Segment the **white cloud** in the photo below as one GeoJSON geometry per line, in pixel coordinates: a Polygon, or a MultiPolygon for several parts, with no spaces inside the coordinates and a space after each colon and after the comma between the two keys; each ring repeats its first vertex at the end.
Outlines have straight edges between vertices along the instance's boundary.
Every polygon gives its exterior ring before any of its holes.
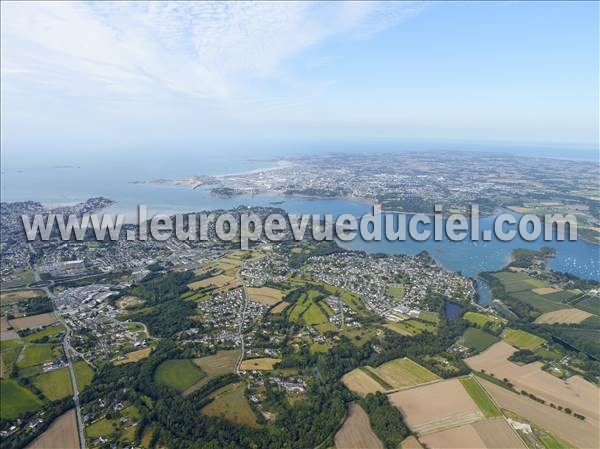
{"type": "Polygon", "coordinates": [[[381,31],[418,12],[421,6],[413,3],[337,2],[316,3],[308,2],[100,2],[86,3],[64,2],[2,2],[2,63],[3,93],[37,88],[47,93],[121,101],[128,99],[168,98],[174,95],[210,99],[229,98],[236,95],[247,79],[276,77],[286,61],[308,48],[335,36],[352,37],[366,37],[381,31]]]}

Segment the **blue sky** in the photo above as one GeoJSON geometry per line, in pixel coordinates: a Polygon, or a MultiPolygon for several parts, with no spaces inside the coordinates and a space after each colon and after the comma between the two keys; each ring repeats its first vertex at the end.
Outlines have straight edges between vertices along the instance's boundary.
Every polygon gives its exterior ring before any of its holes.
{"type": "Polygon", "coordinates": [[[100,3],[2,2],[2,151],[4,155],[49,151],[117,151],[187,145],[209,141],[300,140],[416,140],[514,143],[593,148],[598,146],[598,4],[565,2],[351,3],[184,3],[100,3]]]}

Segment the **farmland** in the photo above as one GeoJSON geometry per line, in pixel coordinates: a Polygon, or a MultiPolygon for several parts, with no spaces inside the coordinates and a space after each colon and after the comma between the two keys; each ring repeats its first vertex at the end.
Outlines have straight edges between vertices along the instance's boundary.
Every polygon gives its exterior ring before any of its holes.
{"type": "Polygon", "coordinates": [[[245,384],[240,383],[225,386],[212,395],[213,401],[203,408],[201,412],[205,415],[221,417],[226,420],[238,425],[254,428],[259,428],[260,426],[257,421],[256,417],[247,400],[245,394],[245,384]]]}
{"type": "Polygon", "coordinates": [[[570,308],[545,313],[538,317],[535,321],[535,323],[553,324],[558,323],[564,323],[569,324],[576,323],[580,323],[591,316],[594,316],[590,313],[578,309],[570,308]]]}
{"type": "Polygon", "coordinates": [[[70,375],[68,368],[65,367],[41,374],[33,378],[32,382],[49,400],[58,400],[73,394],[70,375]]]}
{"type": "Polygon", "coordinates": [[[400,284],[392,284],[387,287],[387,294],[394,298],[398,299],[402,299],[404,296],[405,292],[404,285],[400,284]]]}
{"type": "Polygon", "coordinates": [[[10,380],[0,379],[0,419],[13,419],[18,417],[29,411],[34,411],[38,409],[42,406],[42,401],[37,398],[31,391],[21,386],[14,380],[10,380]]]}
{"type": "Polygon", "coordinates": [[[400,409],[408,426],[415,432],[420,433],[435,432],[480,420],[484,417],[477,405],[468,394],[458,379],[452,379],[399,391],[389,395],[390,402],[400,409]]]}
{"type": "Polygon", "coordinates": [[[151,353],[152,349],[151,347],[148,347],[133,351],[125,354],[125,358],[115,361],[114,364],[117,365],[136,362],[145,358],[151,353]]]}
{"type": "Polygon", "coordinates": [[[57,319],[54,313],[45,313],[41,314],[35,315],[10,320],[10,325],[14,328],[18,330],[25,329],[42,327],[57,322],[57,319]]]}
{"type": "Polygon", "coordinates": [[[370,425],[369,418],[365,411],[358,404],[350,404],[349,411],[346,420],[335,436],[335,447],[338,449],[383,449],[382,443],[373,432],[370,425]]]}
{"type": "Polygon", "coordinates": [[[534,349],[540,346],[546,342],[545,340],[537,336],[524,331],[512,329],[505,329],[502,334],[502,338],[509,343],[516,347],[520,349],[534,349]]]}
{"type": "Polygon", "coordinates": [[[290,304],[286,302],[282,301],[275,306],[270,309],[270,313],[273,314],[279,314],[283,312],[290,304]]]}
{"type": "Polygon", "coordinates": [[[227,350],[225,351],[218,351],[216,354],[200,358],[194,359],[194,364],[201,369],[205,376],[185,390],[184,394],[187,395],[200,388],[208,382],[216,377],[234,372],[236,364],[240,356],[240,350],[227,350]]]}
{"type": "Polygon", "coordinates": [[[205,279],[204,279],[190,283],[188,286],[191,290],[196,290],[202,288],[209,287],[213,287],[221,289],[225,287],[229,289],[236,288],[240,286],[240,282],[236,277],[224,275],[218,275],[205,279]]]}
{"type": "Polygon", "coordinates": [[[336,326],[329,322],[329,317],[333,313],[326,303],[316,300],[322,294],[315,290],[310,290],[304,293],[288,312],[290,321],[314,326],[320,333],[336,330],[336,326]]]}
{"type": "Polygon", "coordinates": [[[468,424],[438,432],[422,436],[421,439],[430,449],[469,448],[489,449],[500,448],[523,449],[527,448],[503,418],[495,418],[497,419],[484,420],[468,424]]]}
{"type": "Polygon", "coordinates": [[[75,409],[73,408],[54,420],[47,430],[26,447],[29,449],[80,449],[79,438],[77,432],[76,420],[75,413],[75,409]]]}
{"type": "Polygon", "coordinates": [[[264,357],[266,358],[262,358],[248,359],[243,361],[240,368],[244,370],[252,371],[250,370],[265,371],[272,370],[274,365],[280,362],[280,359],[272,358],[268,358],[264,357]]]}
{"type": "Polygon", "coordinates": [[[486,332],[476,328],[467,328],[463,335],[463,344],[468,347],[480,352],[486,349],[498,341],[499,341],[499,338],[486,332]]]}
{"type": "Polygon", "coordinates": [[[47,327],[37,332],[28,335],[22,338],[25,342],[35,342],[45,338],[44,337],[52,338],[64,331],[63,325],[55,325],[47,327]]]}
{"type": "Polygon", "coordinates": [[[342,377],[342,382],[352,391],[362,396],[378,391],[390,391],[434,381],[439,379],[439,377],[425,368],[413,361],[407,358],[393,360],[387,362],[376,368],[369,366],[358,368],[348,373],[342,377]]]}
{"type": "Polygon", "coordinates": [[[469,367],[477,371],[485,370],[487,374],[493,374],[498,379],[508,379],[515,387],[519,391],[523,390],[557,406],[567,407],[585,416],[588,421],[599,419],[598,402],[598,388],[594,385],[577,376],[573,376],[565,381],[561,380],[542,370],[542,365],[539,361],[521,366],[506,360],[517,350],[504,342],[499,342],[481,354],[464,360],[469,367]]]}
{"type": "Polygon", "coordinates": [[[430,371],[408,358],[394,360],[387,362],[376,368],[367,367],[368,371],[376,375],[375,379],[380,378],[387,384],[391,386],[391,390],[411,386],[418,385],[440,379],[439,377],[430,371]]]}
{"type": "Polygon", "coordinates": [[[507,320],[494,315],[468,311],[464,314],[463,318],[470,323],[482,328],[488,325],[492,330],[497,331],[499,330],[501,326],[507,322],[507,320]]]}
{"type": "Polygon", "coordinates": [[[480,385],[477,380],[471,377],[468,377],[459,379],[467,392],[475,402],[486,417],[502,416],[500,412],[490,399],[485,391],[480,385]]]}
{"type": "Polygon", "coordinates": [[[32,298],[37,297],[41,297],[45,295],[45,292],[42,290],[24,289],[26,290],[10,291],[0,291],[0,304],[4,305],[20,301],[20,300],[32,298]]]}
{"type": "Polygon", "coordinates": [[[280,290],[268,287],[264,287],[254,288],[250,287],[246,288],[246,292],[250,300],[271,306],[275,305],[279,303],[283,297],[285,293],[280,290]]]}
{"type": "Polygon", "coordinates": [[[81,391],[90,384],[94,375],[94,371],[85,361],[81,360],[74,363],[74,368],[77,384],[78,389],[81,391]]]}
{"type": "Polygon", "coordinates": [[[162,384],[180,391],[183,391],[192,386],[206,375],[189,359],[176,359],[174,360],[168,360],[159,365],[154,374],[154,378],[155,382],[162,384]]]}
{"type": "Polygon", "coordinates": [[[408,319],[408,320],[396,322],[392,322],[385,324],[385,327],[401,335],[408,336],[412,336],[420,334],[424,332],[436,333],[437,328],[434,324],[419,320],[415,319],[408,319]]]}
{"type": "Polygon", "coordinates": [[[498,405],[503,409],[509,410],[537,425],[545,429],[551,429],[556,436],[580,448],[589,448],[596,447],[600,437],[598,426],[585,421],[582,421],[550,407],[539,403],[522,395],[517,394],[487,381],[481,380],[482,385],[498,405]]]}
{"type": "Polygon", "coordinates": [[[46,362],[52,360],[54,356],[60,349],[59,347],[55,347],[51,344],[27,344],[23,350],[17,363],[18,368],[25,368],[41,364],[46,362]]]}
{"type": "Polygon", "coordinates": [[[367,374],[364,370],[357,368],[344,375],[341,380],[342,382],[348,389],[361,396],[365,396],[370,393],[373,393],[378,391],[382,392],[386,390],[382,385],[375,381],[371,375],[367,374]]]}

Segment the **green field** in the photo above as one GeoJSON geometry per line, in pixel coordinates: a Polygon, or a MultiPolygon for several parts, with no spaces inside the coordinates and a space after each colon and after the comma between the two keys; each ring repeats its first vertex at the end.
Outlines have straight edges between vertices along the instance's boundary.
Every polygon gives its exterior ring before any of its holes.
{"type": "Polygon", "coordinates": [[[545,435],[540,436],[540,440],[546,449],[573,449],[573,446],[567,443],[563,442],[552,435],[548,433],[543,434],[545,435]]]}
{"type": "Polygon", "coordinates": [[[41,374],[33,378],[33,383],[49,400],[58,400],[73,394],[70,376],[68,368],[67,367],[41,374]]]}
{"type": "Polygon", "coordinates": [[[387,287],[387,294],[394,298],[398,299],[402,299],[404,296],[405,292],[404,285],[400,284],[392,284],[387,287]]]}
{"type": "Polygon", "coordinates": [[[424,332],[437,333],[437,327],[433,324],[422,321],[415,319],[409,319],[403,321],[387,323],[385,327],[393,331],[402,335],[408,336],[412,336],[417,335],[424,332]]]}
{"type": "Polygon", "coordinates": [[[81,391],[90,384],[94,375],[94,370],[84,361],[82,360],[74,363],[74,368],[77,384],[78,390],[81,391]]]}
{"type": "Polygon", "coordinates": [[[584,296],[583,298],[571,303],[573,306],[581,310],[583,310],[596,315],[600,315],[600,298],[596,297],[588,296],[584,296]]]}
{"type": "Polygon", "coordinates": [[[55,326],[51,326],[46,328],[39,331],[23,337],[23,340],[27,342],[35,342],[45,337],[51,338],[59,334],[65,330],[61,325],[57,325],[55,326]]]}
{"type": "Polygon", "coordinates": [[[483,327],[487,324],[491,329],[500,331],[499,330],[502,325],[507,322],[505,319],[498,317],[494,315],[468,311],[464,315],[463,317],[466,321],[479,327],[483,327]]]}
{"type": "Polygon", "coordinates": [[[421,311],[419,314],[419,319],[423,321],[436,324],[439,323],[439,317],[437,313],[436,312],[426,311],[421,311]]]}
{"type": "Polygon", "coordinates": [[[493,274],[493,276],[497,278],[502,283],[505,290],[510,293],[529,290],[536,288],[548,287],[548,285],[542,281],[532,278],[525,273],[517,272],[502,271],[493,274]]]}
{"type": "Polygon", "coordinates": [[[110,420],[103,418],[85,427],[85,433],[87,437],[94,438],[98,438],[102,436],[107,436],[115,432],[118,426],[118,420],[110,420]]]}
{"type": "Polygon", "coordinates": [[[0,379],[0,419],[14,419],[22,415],[27,412],[39,409],[42,405],[42,401],[37,398],[31,391],[20,386],[17,382],[10,380],[0,379]]]}
{"type": "Polygon", "coordinates": [[[310,290],[301,296],[297,302],[289,309],[288,315],[290,322],[302,323],[313,326],[320,332],[335,331],[336,326],[329,322],[329,316],[333,313],[330,307],[326,303],[316,300],[323,294],[315,290],[310,290]]]}
{"type": "Polygon", "coordinates": [[[19,339],[15,339],[9,340],[0,341],[0,350],[1,352],[0,359],[2,375],[3,377],[7,377],[11,372],[19,354],[23,346],[23,342],[19,339]]]}
{"type": "Polygon", "coordinates": [[[238,383],[225,386],[217,391],[213,396],[214,400],[202,409],[202,414],[209,416],[213,416],[220,417],[237,425],[245,426],[253,428],[259,428],[260,426],[257,421],[256,417],[245,396],[245,383],[238,383]]]}
{"type": "Polygon", "coordinates": [[[20,368],[25,368],[41,364],[52,360],[54,356],[53,348],[53,344],[28,344],[24,349],[22,353],[21,359],[17,361],[17,366],[20,368]]]}
{"type": "Polygon", "coordinates": [[[537,336],[524,331],[507,328],[503,331],[502,336],[503,339],[512,345],[520,349],[534,349],[547,342],[543,339],[537,336]]]}
{"type": "Polygon", "coordinates": [[[389,385],[393,389],[417,385],[440,379],[437,375],[410,359],[406,358],[401,358],[390,361],[383,364],[376,368],[367,366],[365,372],[387,388],[389,385]]]}
{"type": "Polygon", "coordinates": [[[477,381],[474,378],[466,377],[459,380],[473,400],[484,414],[488,418],[497,416],[501,416],[501,413],[477,381]]]}
{"type": "Polygon", "coordinates": [[[168,360],[159,365],[154,374],[154,381],[158,383],[175,389],[181,391],[185,390],[193,385],[206,375],[189,359],[176,359],[174,360],[168,360]]]}
{"type": "Polygon", "coordinates": [[[468,347],[480,352],[486,349],[490,346],[499,341],[499,338],[495,336],[476,328],[467,328],[463,335],[463,342],[464,346],[468,347]]]}

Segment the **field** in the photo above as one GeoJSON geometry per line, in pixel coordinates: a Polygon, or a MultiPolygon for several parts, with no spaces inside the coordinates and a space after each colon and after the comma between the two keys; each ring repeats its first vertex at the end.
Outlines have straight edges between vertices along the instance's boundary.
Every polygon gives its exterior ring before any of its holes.
{"type": "Polygon", "coordinates": [[[437,313],[436,312],[426,311],[421,311],[418,318],[423,321],[431,323],[439,323],[439,317],[437,313]]]}
{"type": "Polygon", "coordinates": [[[405,292],[404,285],[400,284],[392,284],[387,287],[387,294],[394,298],[398,299],[402,299],[404,296],[405,292]]]}
{"type": "Polygon", "coordinates": [[[481,380],[482,385],[498,405],[503,409],[509,410],[524,418],[542,428],[549,429],[558,437],[579,448],[591,448],[596,447],[600,437],[599,428],[586,421],[582,421],[576,418],[569,416],[565,413],[534,401],[522,395],[517,394],[487,381],[481,380]]]}
{"type": "Polygon", "coordinates": [[[154,381],[161,384],[175,389],[179,391],[183,391],[192,386],[206,375],[189,359],[175,359],[173,360],[167,360],[159,365],[154,374],[154,381]]]}
{"type": "Polygon", "coordinates": [[[476,328],[467,328],[463,335],[463,344],[468,347],[480,352],[486,349],[495,343],[499,341],[499,338],[486,332],[476,328]]]}
{"type": "Polygon", "coordinates": [[[28,335],[22,338],[25,342],[35,342],[45,337],[52,338],[64,331],[63,325],[57,325],[55,326],[50,326],[43,329],[37,332],[28,335]]]}
{"type": "Polygon", "coordinates": [[[240,369],[248,371],[255,370],[260,371],[267,370],[272,370],[274,365],[282,360],[275,358],[270,358],[264,357],[266,358],[261,358],[249,359],[242,361],[240,369]]]}
{"type": "Polygon", "coordinates": [[[78,390],[81,391],[90,384],[94,375],[94,371],[85,361],[81,360],[74,363],[74,367],[75,375],[77,383],[78,390]]]}
{"type": "Polygon", "coordinates": [[[14,328],[18,330],[25,329],[42,327],[57,322],[56,316],[52,313],[46,313],[19,318],[10,321],[10,325],[14,328]]]}
{"type": "Polygon", "coordinates": [[[415,437],[411,435],[403,440],[401,443],[401,449],[423,449],[423,447],[420,443],[415,437]]]}
{"type": "Polygon", "coordinates": [[[335,445],[336,449],[383,449],[383,444],[373,432],[370,425],[369,418],[365,411],[358,404],[351,404],[347,418],[340,430],[335,434],[335,445]]]}
{"type": "Polygon", "coordinates": [[[413,388],[403,390],[393,393],[388,396],[391,403],[400,409],[406,423],[415,433],[426,433],[444,430],[448,428],[455,427],[482,419],[483,415],[476,404],[471,398],[457,378],[447,380],[413,388]]]}
{"type": "Polygon", "coordinates": [[[333,331],[337,329],[328,319],[332,312],[328,305],[322,302],[317,302],[316,298],[321,296],[320,292],[314,290],[310,290],[297,301],[289,311],[289,319],[293,322],[304,323],[315,327],[320,332],[333,331]]]}
{"type": "Polygon", "coordinates": [[[270,309],[270,313],[273,314],[279,314],[283,312],[290,304],[286,302],[283,301],[281,302],[272,308],[270,309]]]}
{"type": "Polygon", "coordinates": [[[222,375],[234,372],[235,368],[240,356],[240,350],[228,350],[224,351],[218,351],[216,354],[200,358],[194,359],[194,364],[202,370],[207,375],[184,391],[185,396],[186,395],[190,394],[203,386],[208,382],[214,378],[222,375]]]}
{"type": "Polygon", "coordinates": [[[53,351],[53,344],[28,344],[21,353],[20,357],[17,361],[17,366],[20,368],[24,368],[38,365],[53,359],[54,352],[53,351]]]}
{"type": "Polygon", "coordinates": [[[283,291],[268,287],[255,288],[250,287],[246,288],[246,292],[250,300],[271,306],[278,304],[281,300],[285,294],[283,291]]]}
{"type": "Polygon", "coordinates": [[[430,449],[460,449],[464,448],[491,449],[501,448],[522,449],[527,448],[509,425],[502,417],[494,419],[484,420],[435,433],[422,436],[421,439],[430,449]]]}
{"type": "Polygon", "coordinates": [[[133,351],[126,354],[124,359],[121,359],[114,362],[115,365],[119,365],[136,362],[145,358],[151,353],[152,349],[151,347],[148,347],[133,351]]]}
{"type": "Polygon", "coordinates": [[[480,385],[476,379],[471,377],[460,378],[460,381],[467,392],[475,402],[487,418],[492,417],[501,416],[500,412],[491,400],[485,391],[480,385]]]}
{"type": "Polygon", "coordinates": [[[25,299],[44,296],[45,292],[42,290],[25,289],[27,290],[9,291],[0,291],[0,304],[4,305],[13,303],[25,299]]]}
{"type": "Polygon", "coordinates": [[[43,403],[30,391],[22,387],[14,380],[8,380],[0,379],[0,419],[13,419],[18,417],[29,411],[34,411],[40,408],[43,403]]]}
{"type": "Polygon", "coordinates": [[[32,382],[49,400],[58,400],[73,394],[70,375],[68,368],[65,367],[45,373],[39,375],[33,378],[32,382]]]}
{"type": "Polygon", "coordinates": [[[548,324],[561,323],[565,323],[569,324],[574,323],[580,323],[591,316],[594,316],[590,313],[577,309],[571,308],[569,309],[563,309],[551,312],[544,313],[535,320],[535,323],[544,323],[548,324]]]}
{"type": "Polygon", "coordinates": [[[408,319],[408,320],[396,322],[392,322],[385,324],[385,327],[401,335],[408,336],[412,336],[420,334],[424,332],[436,333],[437,327],[433,324],[422,321],[414,319],[408,319]]]}
{"type": "Polygon", "coordinates": [[[521,366],[506,360],[517,350],[505,342],[499,342],[481,354],[464,360],[470,368],[477,371],[485,370],[486,374],[493,374],[498,379],[508,379],[515,387],[519,391],[523,390],[558,406],[567,407],[585,416],[588,421],[599,421],[600,415],[598,407],[598,387],[577,376],[573,376],[565,381],[557,378],[542,370],[543,365],[539,362],[532,363],[521,366]]]}
{"type": "Polygon", "coordinates": [[[73,408],[62,415],[52,422],[48,429],[27,446],[27,449],[79,449],[79,439],[77,429],[75,413],[75,409],[73,408]]]}
{"type": "Polygon", "coordinates": [[[382,392],[386,389],[376,381],[368,374],[361,369],[357,368],[344,375],[341,379],[342,383],[351,391],[363,397],[370,393],[373,393],[378,391],[382,392]]]}
{"type": "Polygon", "coordinates": [[[411,386],[418,385],[440,379],[437,375],[408,358],[397,359],[387,362],[376,368],[367,367],[367,370],[376,374],[375,380],[380,377],[386,384],[391,385],[391,390],[411,386]]]}
{"type": "Polygon", "coordinates": [[[322,285],[328,293],[334,295],[339,296],[346,305],[359,315],[364,317],[369,315],[370,313],[366,308],[363,303],[359,296],[346,290],[324,283],[322,285]]]}
{"type": "Polygon", "coordinates": [[[117,420],[110,420],[103,418],[85,426],[85,433],[87,437],[92,438],[98,438],[102,436],[107,436],[111,434],[116,431],[117,427],[117,420]]]}
{"type": "Polygon", "coordinates": [[[480,327],[484,327],[487,323],[492,329],[499,330],[502,325],[508,321],[495,315],[469,311],[464,314],[463,318],[470,323],[471,323],[480,327]]]}
{"type": "Polygon", "coordinates": [[[257,421],[256,417],[247,400],[245,394],[245,384],[239,383],[225,386],[217,391],[214,395],[214,400],[201,410],[202,414],[209,416],[213,416],[220,417],[237,425],[245,426],[253,428],[259,428],[260,426],[257,421]]]}
{"type": "Polygon", "coordinates": [[[582,298],[577,300],[570,303],[570,305],[574,305],[580,309],[596,315],[600,315],[600,298],[596,297],[589,296],[585,296],[582,298]]]}
{"type": "Polygon", "coordinates": [[[520,349],[528,349],[532,350],[540,346],[546,342],[545,340],[537,336],[524,331],[506,328],[502,334],[502,339],[503,339],[514,346],[520,349]]]}
{"type": "Polygon", "coordinates": [[[240,286],[240,282],[236,277],[224,275],[218,275],[213,277],[193,282],[187,285],[191,290],[195,290],[201,288],[208,287],[213,286],[211,287],[221,288],[226,287],[232,289],[240,286]]]}
{"type": "Polygon", "coordinates": [[[534,289],[535,288],[545,288],[550,287],[542,281],[532,278],[525,273],[502,271],[494,274],[495,277],[502,282],[504,289],[509,293],[534,289]]]}

